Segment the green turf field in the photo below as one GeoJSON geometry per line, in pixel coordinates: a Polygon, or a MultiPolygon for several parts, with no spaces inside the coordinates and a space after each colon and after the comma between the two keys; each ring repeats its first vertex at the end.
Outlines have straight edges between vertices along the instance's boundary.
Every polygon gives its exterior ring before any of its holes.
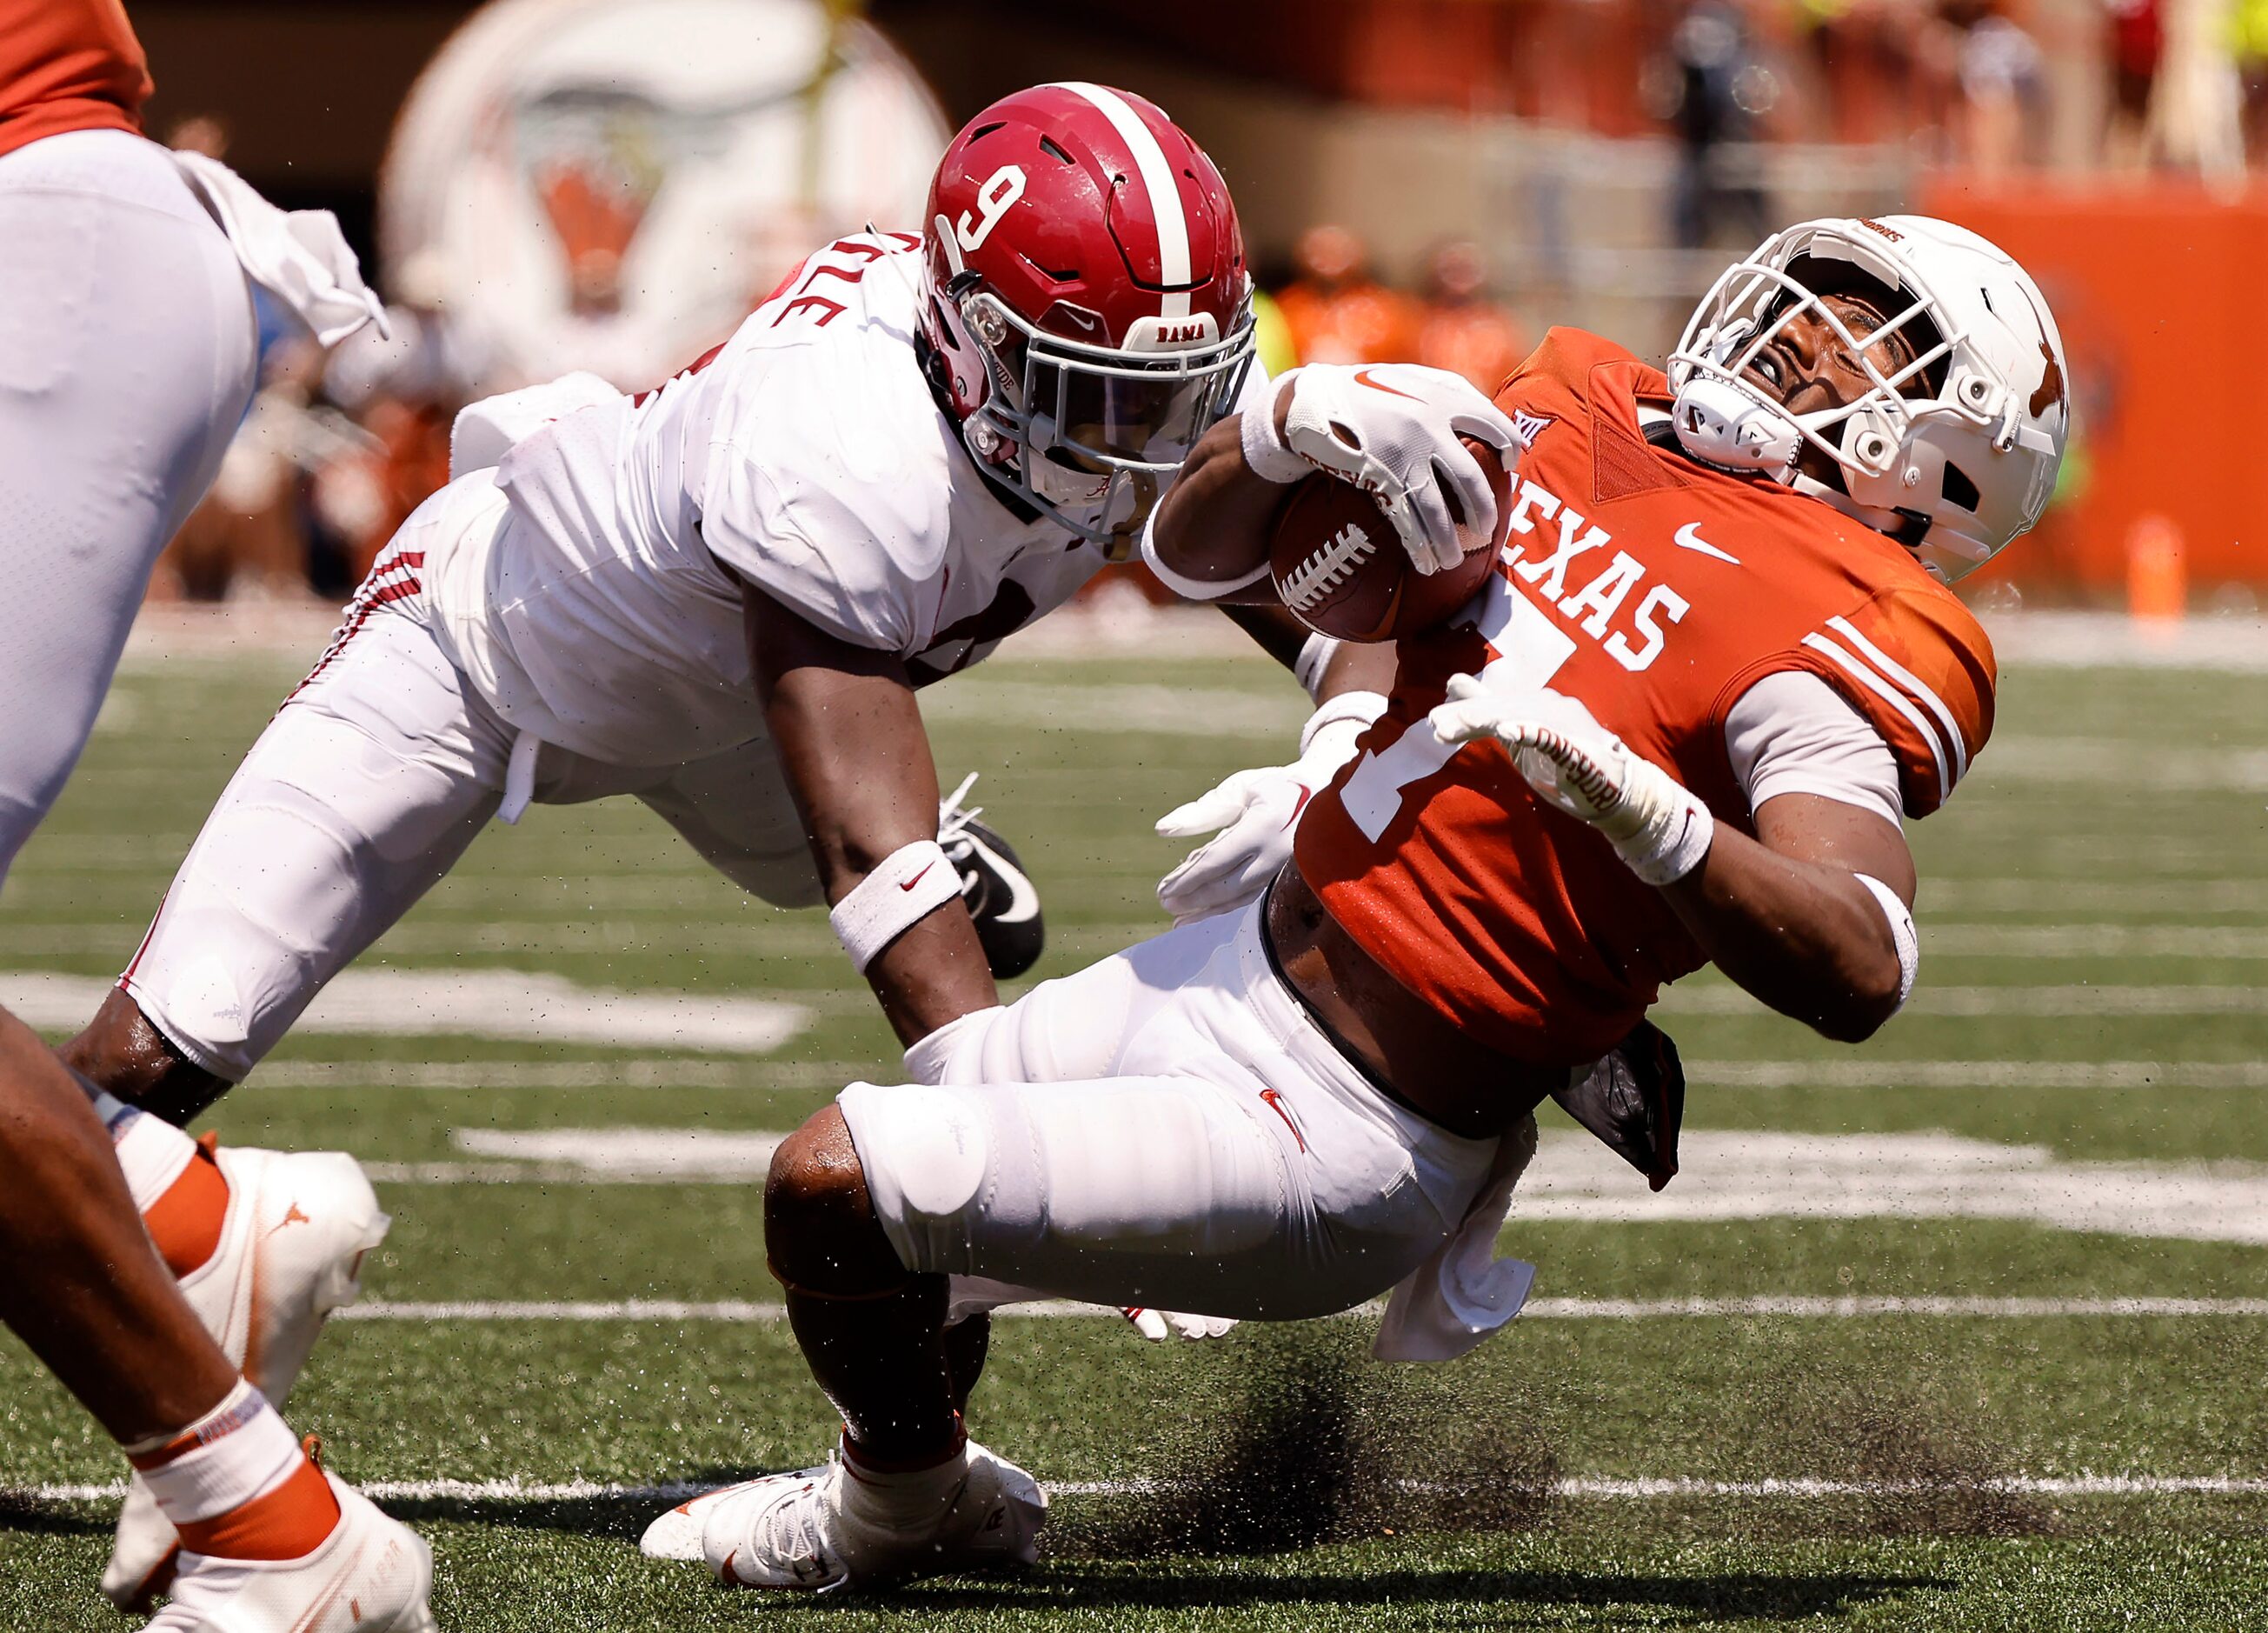
{"type": "MultiPolygon", "coordinates": [[[[2214,1628],[2268,1624],[2268,676],[2034,668],[2007,676],[1998,740],[1947,811],[1918,828],[1925,986],[1911,1010],[1858,1051],[1824,1043],[1705,976],[1663,1006],[1692,1069],[1686,1172],[1661,1196],[1584,1162],[1557,1112],[1506,1244],[1541,1266],[1533,1312],[1457,1366],[1384,1370],[1362,1359],[1367,1318],[1153,1348],[1110,1319],[1001,1319],[973,1430],[1057,1487],[1047,1556],[1021,1581],[932,1583],[895,1599],[781,1607],[635,1553],[661,1489],[814,1460],[832,1424],[772,1312],[743,1133],[786,1129],[850,1076],[889,1075],[895,1051],[820,919],[740,899],[634,803],[536,809],[517,831],[499,827],[372,958],[394,972],[535,972],[595,987],[773,996],[799,1005],[806,1028],[768,1055],[460,1036],[299,1035],[215,1116],[231,1142],[350,1149],[379,1171],[394,1233],[366,1273],[368,1304],[328,1334],[289,1415],[435,1543],[443,1625],[459,1629],[696,1629],[803,1617],[821,1627],[1525,1627],[2214,1628]],[[629,1127],[698,1156],[696,1182],[592,1169],[629,1127]]],[[[1288,683],[1257,661],[1002,661],[929,694],[941,770],[984,772],[978,794],[1043,890],[1055,974],[1158,928],[1149,889],[1177,853],[1148,824],[1234,766],[1280,757],[1300,715],[1288,683]]],[[[121,966],[211,798],[303,663],[261,655],[130,666],[72,787],[0,902],[0,970],[107,977],[121,966]]],[[[0,1629],[107,1630],[125,1625],[94,1593],[120,1466],[107,1445],[11,1343],[0,1355],[0,1629]]]]}

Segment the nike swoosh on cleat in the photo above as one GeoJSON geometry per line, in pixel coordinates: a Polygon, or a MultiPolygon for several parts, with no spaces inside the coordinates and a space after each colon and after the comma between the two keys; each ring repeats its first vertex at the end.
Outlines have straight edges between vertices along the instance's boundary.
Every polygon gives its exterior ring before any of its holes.
{"type": "Polygon", "coordinates": [[[1738,558],[1700,537],[1697,531],[1698,522],[1688,522],[1679,528],[1674,541],[1679,546],[1735,565],[1742,565],[1738,558]]]}
{"type": "Polygon", "coordinates": [[[1036,917],[1040,910],[1040,903],[1035,888],[1021,869],[1012,865],[996,851],[986,846],[972,832],[964,836],[972,847],[1008,885],[1011,898],[1006,910],[995,916],[995,921],[1003,924],[1021,923],[1036,917]]]}
{"type": "Polygon", "coordinates": [[[1402,396],[1408,400],[1419,401],[1413,394],[1403,392],[1389,385],[1376,381],[1369,377],[1369,370],[1364,369],[1356,372],[1353,377],[1356,382],[1388,394],[1402,396]]]}

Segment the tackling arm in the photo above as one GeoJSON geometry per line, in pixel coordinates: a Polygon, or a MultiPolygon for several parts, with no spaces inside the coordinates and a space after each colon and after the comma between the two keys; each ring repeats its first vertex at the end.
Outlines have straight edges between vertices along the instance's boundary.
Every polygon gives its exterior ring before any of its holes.
{"type": "MultiPolygon", "coordinates": [[[[839,905],[881,864],[907,846],[936,839],[939,788],[932,755],[909,678],[897,656],[850,644],[821,631],[757,588],[745,589],[745,620],[759,695],[829,904],[839,905]]],[[[957,892],[914,921],[873,955],[863,971],[902,1041],[909,1044],[965,1014],[998,1004],[998,997],[976,929],[957,892]]]]}

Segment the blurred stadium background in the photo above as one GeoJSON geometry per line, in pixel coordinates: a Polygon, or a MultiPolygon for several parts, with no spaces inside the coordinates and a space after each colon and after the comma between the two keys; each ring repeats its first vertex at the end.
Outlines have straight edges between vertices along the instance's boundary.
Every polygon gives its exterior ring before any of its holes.
{"type": "MultiPolygon", "coordinates": [[[[1531,1314],[1459,1369],[1359,1369],[1354,1323],[1151,1349],[1108,1320],[1005,1320],[979,1426],[1056,1486],[1053,1553],[1028,1583],[928,1585],[904,1607],[813,1607],[826,1627],[1475,1627],[2233,1628],[2262,1624],[2268,1567],[2268,464],[2251,454],[2268,194],[2250,178],[2268,115],[2267,0],[131,0],[158,82],[151,133],[215,150],[279,203],[335,210],[396,311],[395,336],[322,361],[284,332],[220,486],[178,543],[74,785],[11,875],[0,934],[0,998],[56,1037],[92,1012],[215,796],[394,523],[444,476],[449,419],[464,400],[577,366],[640,388],[711,345],[813,242],[868,220],[910,224],[946,131],[999,92],[1042,78],[1093,77],[1154,96],[1223,161],[1274,306],[1271,359],[1425,357],[1493,381],[1549,323],[1581,323],[1658,355],[1715,268],[1778,223],[1822,212],[1932,210],[1996,236],[2041,276],[2066,335],[2081,438],[2049,521],[1972,584],[2007,665],[1999,731],[1962,799],[1918,831],[1925,990],[1863,1049],[1831,1046],[1706,975],[1672,991],[1662,1010],[1695,1073],[1684,1174],[1655,1198],[1557,1119],[1506,1241],[1543,1267],[1531,1314]]],[[[360,1308],[328,1334],[293,1408],[342,1467],[434,1537],[449,1628],[736,1628],[777,1614],[630,1548],[664,1491],[814,1457],[827,1434],[762,1268],[755,1178],[778,1134],[895,1050],[821,923],[740,898],[636,807],[611,801],[496,829],[215,1117],[230,1142],[355,1150],[398,1221],[360,1308]]],[[[1047,897],[1050,977],[1155,929],[1151,883],[1178,856],[1149,820],[1232,768],[1279,757],[1303,713],[1293,687],[1209,617],[1152,610],[1123,576],[1086,615],[1065,614],[924,699],[948,781],[968,769],[1047,897]]],[[[111,1448],[13,1344],[0,1346],[0,1628],[95,1633],[123,1625],[92,1592],[120,1486],[111,1448]]]]}
{"type": "Polygon", "coordinates": [[[152,133],[215,151],[281,203],[333,208],[402,319],[391,346],[366,335],[324,369],[303,345],[275,336],[266,393],[215,496],[170,555],[155,594],[198,600],[342,595],[399,519],[443,477],[448,418],[468,398],[581,366],[637,388],[710,346],[821,235],[867,222],[910,224],[944,134],[999,92],[1043,78],[1092,78],[1138,88],[1168,107],[1220,159],[1272,306],[1270,359],[1419,359],[1462,369],[1491,388],[1549,323],[1578,323],[1658,356],[1726,255],[1806,215],[1925,210],[1975,225],[2028,262],[2055,302],[2072,358],[2079,440],[2048,521],[1973,590],[1998,602],[2249,612],[2268,573],[2268,467],[2248,448],[2253,367],[2268,327],[2244,274],[2268,248],[2268,194],[2251,175],[2268,149],[2268,0],[504,0],[481,8],[435,0],[142,0],[132,10],[158,75],[152,133]]]}

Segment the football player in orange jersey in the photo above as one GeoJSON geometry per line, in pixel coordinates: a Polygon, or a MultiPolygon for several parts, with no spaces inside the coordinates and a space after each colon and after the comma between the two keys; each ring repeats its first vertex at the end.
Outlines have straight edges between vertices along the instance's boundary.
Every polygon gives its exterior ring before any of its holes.
{"type": "MultiPolygon", "coordinates": [[[[800,1346],[845,1422],[836,1463],[708,1494],[654,1522],[648,1552],[704,1558],[727,1584],[815,1589],[1002,1561],[983,1535],[1036,1527],[1044,1503],[1027,1476],[967,1439],[960,1416],[974,1372],[948,1335],[963,1314],[1035,1293],[1244,1319],[1315,1317],[1393,1289],[1376,1350],[1392,1360],[1457,1356],[1517,1313],[1534,1268],[1490,1255],[1535,1142],[1534,1106],[1582,1085],[1639,1030],[1660,986],[1712,961],[1758,998],[1841,1040],[1867,1037],[1901,1005],[1915,975],[1914,865],[1899,825],[1946,799],[1989,735],[1995,673],[1989,642],[1945,585],[2037,520],[2068,432],[2061,342],[2033,280],[1988,242],[1941,221],[1813,221],[1773,236],[1711,290],[1663,373],[1595,336],[1555,329],[1496,399],[1527,440],[1498,574],[1449,624],[1385,649],[1307,654],[1324,695],[1293,766],[1240,775],[1162,824],[1180,833],[1226,826],[1160,885],[1176,929],[1004,1007],[971,1011],[911,1046],[906,1085],[853,1084],[780,1148],[767,1186],[767,1245],[800,1346]]],[[[1453,425],[1412,413],[1425,381],[1328,366],[1292,371],[1271,388],[1270,413],[1235,415],[1205,435],[1149,527],[1145,552],[1186,591],[1264,599],[1269,531],[1286,484],[1429,430],[1445,462],[1458,454],[1453,425]]],[[[1668,1100],[1628,1144],[1659,1184],[1674,1161],[1668,1100]]],[[[1415,510],[1380,492],[1398,528],[1415,510]]]]}

